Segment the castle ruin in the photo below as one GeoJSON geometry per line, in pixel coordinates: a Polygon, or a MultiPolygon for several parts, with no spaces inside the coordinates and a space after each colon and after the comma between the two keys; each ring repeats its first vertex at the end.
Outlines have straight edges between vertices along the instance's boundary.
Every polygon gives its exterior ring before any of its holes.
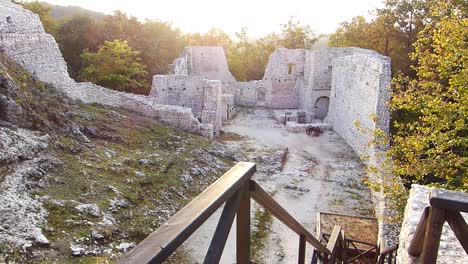
{"type": "MultiPolygon", "coordinates": [[[[153,77],[152,89],[149,96],[136,95],[115,91],[90,83],[75,82],[68,74],[66,64],[54,38],[46,33],[37,15],[7,0],[0,0],[0,51],[10,57],[43,82],[51,83],[71,98],[87,103],[94,103],[133,110],[175,127],[211,138],[219,134],[222,128],[223,121],[227,121],[235,115],[236,106],[263,107],[283,110],[286,116],[290,115],[289,126],[303,127],[318,122],[327,125],[343,138],[358,155],[369,157],[363,161],[369,165],[380,166],[380,155],[386,150],[387,146],[375,146],[368,143],[372,141],[370,134],[361,132],[379,129],[388,135],[390,115],[387,103],[390,98],[390,59],[373,51],[356,48],[332,48],[313,50],[279,48],[271,55],[262,80],[238,83],[229,71],[223,48],[219,47],[187,47],[173,63],[171,75],[157,75],[153,77]],[[305,121],[293,116],[305,111],[307,117],[305,121]]],[[[376,211],[378,216],[384,214],[383,199],[376,199],[376,211]]],[[[379,230],[383,238],[387,231],[384,223],[379,220],[379,230]]],[[[380,180],[381,175],[376,175],[376,180],[380,180]]]]}

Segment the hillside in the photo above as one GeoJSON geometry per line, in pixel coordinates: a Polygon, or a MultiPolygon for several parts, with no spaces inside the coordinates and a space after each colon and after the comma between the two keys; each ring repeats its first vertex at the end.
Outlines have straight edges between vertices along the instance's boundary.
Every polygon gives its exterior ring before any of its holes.
{"type": "MultiPolygon", "coordinates": [[[[52,86],[38,81],[29,75],[19,66],[0,53],[0,191],[4,194],[0,198],[0,211],[7,213],[0,215],[0,222],[4,223],[0,232],[0,251],[4,254],[0,259],[6,262],[30,263],[35,262],[84,263],[115,259],[145,237],[209,184],[226,171],[233,163],[233,158],[218,145],[202,137],[171,129],[137,113],[93,105],[85,105],[71,100],[52,86]]],[[[174,257],[183,258],[183,252],[174,257]]],[[[176,263],[184,262],[179,258],[176,263]]]]}
{"type": "Polygon", "coordinates": [[[50,6],[51,10],[51,16],[56,19],[70,18],[71,17],[78,15],[83,15],[91,17],[98,19],[102,18],[106,16],[106,14],[99,12],[93,11],[77,6],[70,6],[52,5],[45,3],[45,4],[50,6]]]}

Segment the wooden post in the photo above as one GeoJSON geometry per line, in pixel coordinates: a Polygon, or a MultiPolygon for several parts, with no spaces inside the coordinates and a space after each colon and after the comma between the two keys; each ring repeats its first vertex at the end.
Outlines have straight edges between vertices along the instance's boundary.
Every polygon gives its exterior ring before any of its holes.
{"type": "Polygon", "coordinates": [[[419,222],[416,228],[416,230],[412,238],[410,245],[407,250],[407,251],[410,255],[419,257],[421,255],[423,248],[425,233],[426,233],[427,221],[429,213],[429,208],[431,207],[426,207],[421,215],[419,222]]]}
{"type": "Polygon", "coordinates": [[[249,181],[247,181],[241,189],[241,198],[239,206],[237,213],[237,220],[236,218],[237,226],[237,235],[236,242],[237,246],[236,255],[238,264],[250,264],[250,202],[249,181]]]}
{"type": "Polygon", "coordinates": [[[211,242],[207,253],[205,257],[204,264],[219,263],[221,257],[230,232],[233,221],[240,202],[240,191],[237,191],[237,193],[227,201],[224,208],[211,242]]]}
{"type": "Polygon", "coordinates": [[[446,219],[454,233],[457,238],[461,244],[467,254],[468,254],[468,226],[460,212],[451,210],[446,210],[446,219]]]}
{"type": "Polygon", "coordinates": [[[429,216],[427,222],[426,232],[424,240],[423,250],[421,258],[421,263],[428,264],[436,264],[439,246],[443,225],[445,221],[445,210],[432,206],[431,206],[429,210],[429,216]]]}
{"type": "Polygon", "coordinates": [[[298,264],[305,264],[305,260],[306,244],[306,240],[304,235],[300,235],[299,238],[299,245],[298,260],[298,264]]]}

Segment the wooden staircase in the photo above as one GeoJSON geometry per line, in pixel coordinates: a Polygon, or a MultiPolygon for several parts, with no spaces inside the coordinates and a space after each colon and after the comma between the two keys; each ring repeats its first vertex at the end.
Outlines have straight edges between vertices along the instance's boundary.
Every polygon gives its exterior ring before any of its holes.
{"type": "MultiPolygon", "coordinates": [[[[282,207],[250,177],[256,172],[256,164],[248,162],[240,162],[232,168],[165,223],[136,246],[131,252],[118,262],[122,264],[162,263],[188,238],[219,208],[224,204],[225,205],[204,260],[204,264],[219,263],[222,254],[232,225],[236,215],[236,262],[240,264],[250,264],[250,229],[251,218],[250,201],[254,200],[280,221],[297,234],[298,242],[298,250],[297,259],[299,264],[305,264],[306,243],[310,244],[314,249],[311,263],[395,263],[397,246],[382,250],[375,244],[346,237],[346,232],[339,225],[335,225],[331,233],[321,233],[318,239],[313,235],[282,207]]],[[[417,234],[411,248],[414,254],[422,254],[429,259],[429,254],[425,252],[426,248],[434,249],[434,243],[430,232],[435,231],[440,237],[439,226],[435,229],[430,225],[437,220],[435,211],[439,210],[431,207],[427,216],[423,215],[421,222],[424,227],[418,228],[417,234]],[[424,238],[425,226],[428,222],[429,242],[424,242],[424,251],[419,241],[424,238]]],[[[452,213],[454,208],[466,212],[468,208],[468,204],[457,205],[444,210],[445,218],[449,222],[467,251],[468,229],[465,222],[460,219],[460,214],[452,213]]],[[[448,206],[444,199],[434,199],[436,203],[448,206]]]]}

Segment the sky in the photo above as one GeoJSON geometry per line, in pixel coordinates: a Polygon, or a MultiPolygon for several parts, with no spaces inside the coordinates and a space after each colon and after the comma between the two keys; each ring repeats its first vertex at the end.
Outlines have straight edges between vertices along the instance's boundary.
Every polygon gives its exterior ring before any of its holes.
{"type": "Polygon", "coordinates": [[[361,15],[371,19],[370,11],[383,6],[382,0],[250,0],[152,0],[44,0],[52,4],[80,6],[84,8],[109,14],[116,10],[121,10],[141,20],[148,19],[158,19],[170,22],[184,32],[199,32],[203,33],[214,27],[221,29],[232,35],[243,27],[247,27],[249,36],[254,37],[262,36],[272,32],[279,32],[281,24],[285,23],[292,16],[303,23],[309,25],[317,34],[326,34],[334,32],[339,26],[339,22],[348,21],[354,16],[361,15]]]}

